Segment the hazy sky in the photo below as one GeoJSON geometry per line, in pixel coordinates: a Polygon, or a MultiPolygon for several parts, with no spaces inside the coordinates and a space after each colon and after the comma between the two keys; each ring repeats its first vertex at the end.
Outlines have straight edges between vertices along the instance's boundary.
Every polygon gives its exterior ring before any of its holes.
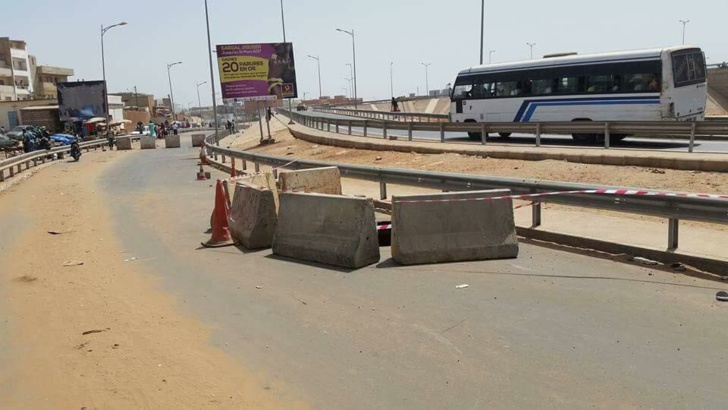
{"type": "MultiPolygon", "coordinates": [[[[479,63],[480,0],[285,0],[287,40],[294,43],[299,95],[318,96],[316,64],[307,54],[320,55],[324,95],[343,94],[352,58],[350,36],[334,31],[338,27],[356,30],[358,94],[365,99],[388,98],[390,94],[389,62],[394,62],[394,92],[399,95],[425,89],[425,70],[421,62],[433,63],[429,68],[429,89],[443,88],[454,79],[458,71],[479,63]]],[[[166,63],[182,60],[184,64],[172,68],[175,103],[197,106],[196,82],[209,81],[200,90],[203,105],[211,104],[204,11],[204,0],[31,0],[2,0],[4,15],[1,35],[27,41],[30,53],[37,57],[39,63],[74,68],[78,79],[101,79],[100,24],[109,25],[125,20],[128,25],[112,29],[105,36],[107,76],[110,92],[121,92],[137,86],[139,92],[152,93],[158,99],[169,94],[166,63]]],[[[668,46],[681,44],[682,24],[678,21],[688,19],[686,43],[702,46],[712,64],[728,60],[728,37],[723,34],[724,21],[728,11],[728,2],[721,0],[616,0],[594,3],[581,0],[536,0],[504,1],[486,0],[486,63],[489,50],[495,50],[494,63],[529,58],[528,42],[536,44],[533,55],[569,51],[584,53],[668,46]]],[[[209,0],[212,44],[247,43],[282,41],[280,0],[209,0]]],[[[218,63],[213,59],[216,80],[218,63]]]]}

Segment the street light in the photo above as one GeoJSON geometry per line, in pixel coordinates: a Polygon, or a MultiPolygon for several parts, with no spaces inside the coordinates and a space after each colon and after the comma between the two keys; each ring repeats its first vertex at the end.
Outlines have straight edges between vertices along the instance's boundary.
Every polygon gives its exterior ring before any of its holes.
{"type": "Polygon", "coordinates": [[[170,99],[172,115],[172,119],[176,121],[176,118],[174,104],[173,88],[172,86],[170,70],[172,66],[178,65],[183,63],[180,60],[179,62],[171,63],[172,64],[167,64],[168,76],[170,91],[170,99]]]}
{"type": "Polygon", "coordinates": [[[345,33],[351,36],[352,40],[353,58],[353,82],[354,100],[355,110],[357,107],[357,101],[358,97],[357,88],[356,60],[355,36],[354,30],[348,31],[337,28],[336,30],[340,32],[345,33]]]}
{"type": "Polygon", "coordinates": [[[684,46],[685,42],[685,36],[686,26],[689,22],[690,24],[690,20],[679,20],[682,24],[683,25],[682,36],[682,43],[684,46]]]}
{"type": "Polygon", "coordinates": [[[526,43],[530,48],[530,58],[533,59],[533,50],[534,46],[538,43],[526,43]]]}
{"type": "Polygon", "coordinates": [[[489,64],[493,63],[492,62],[492,54],[496,52],[496,50],[490,50],[489,53],[489,64]]]}
{"type": "Polygon", "coordinates": [[[349,89],[350,90],[349,94],[351,94],[351,90],[353,89],[352,86],[352,78],[348,78],[346,77],[343,79],[347,80],[349,89]]]}
{"type": "Polygon", "coordinates": [[[199,88],[200,86],[205,84],[208,82],[206,81],[199,83],[196,84],[198,100],[198,110],[201,109],[201,101],[200,97],[199,88]]]}
{"type": "MultiPolygon", "coordinates": [[[[284,7],[283,0],[280,0],[281,18],[282,22],[283,42],[286,43],[286,31],[285,24],[284,7]]],[[[289,113],[292,112],[292,107],[291,98],[288,98],[288,107],[289,113]]],[[[289,117],[289,124],[294,124],[294,122],[291,117],[290,119],[289,117]]],[[[262,137],[262,128],[261,130],[261,139],[262,137]]]]}
{"type": "Polygon", "coordinates": [[[425,95],[428,96],[429,94],[429,84],[428,71],[428,67],[432,64],[430,63],[420,63],[425,67],[426,79],[426,88],[425,95]]]}
{"type": "Polygon", "coordinates": [[[485,6],[485,0],[482,0],[481,15],[481,21],[480,52],[480,65],[483,65],[484,49],[484,28],[485,6]]]}
{"type": "Polygon", "coordinates": [[[207,49],[207,53],[209,61],[210,80],[211,90],[213,109],[213,120],[215,131],[215,141],[218,146],[220,141],[218,132],[219,128],[217,118],[217,107],[214,84],[214,75],[212,59],[212,53],[209,51],[212,50],[210,32],[209,17],[207,0],[205,0],[205,9],[206,25],[208,45],[207,49]]]}
{"type": "Polygon", "coordinates": [[[394,98],[393,85],[393,66],[394,62],[390,62],[390,83],[391,95],[392,99],[394,98]]]}
{"type": "Polygon", "coordinates": [[[317,62],[318,71],[319,91],[319,99],[321,99],[322,95],[321,76],[320,64],[320,60],[319,56],[315,56],[309,55],[307,56],[309,57],[316,60],[317,62]]]}
{"type": "Polygon", "coordinates": [[[106,83],[105,66],[104,39],[104,34],[109,30],[115,27],[122,26],[127,24],[127,22],[123,21],[121,22],[107,27],[101,26],[101,42],[102,64],[102,72],[104,84],[104,100],[106,127],[106,131],[107,139],[109,134],[110,129],[109,122],[110,116],[109,112],[108,91],[106,83]]]}

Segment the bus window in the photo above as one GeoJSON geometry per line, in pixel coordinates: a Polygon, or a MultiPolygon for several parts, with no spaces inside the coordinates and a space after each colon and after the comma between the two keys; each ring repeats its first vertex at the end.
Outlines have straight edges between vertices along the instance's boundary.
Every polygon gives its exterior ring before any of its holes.
{"type": "Polygon", "coordinates": [[[592,93],[603,93],[611,90],[614,84],[614,79],[612,75],[598,75],[587,77],[587,92],[592,93]]]}
{"type": "Polygon", "coordinates": [[[492,93],[493,85],[492,83],[478,83],[473,86],[471,94],[472,94],[472,98],[483,99],[492,97],[492,93]]]}
{"type": "MultiPolygon", "coordinates": [[[[654,91],[659,91],[659,76],[651,74],[627,74],[625,76],[623,89],[627,92],[649,92],[651,87],[650,87],[652,77],[655,76],[657,80],[658,84],[657,90],[651,90],[654,91]]],[[[654,88],[653,84],[652,88],[654,88]]]]}
{"type": "Polygon", "coordinates": [[[542,79],[540,80],[533,80],[533,95],[548,95],[554,92],[555,79],[542,79]]]}
{"type": "Polygon", "coordinates": [[[579,77],[563,77],[558,79],[557,85],[558,87],[558,94],[572,94],[580,92],[583,88],[583,81],[581,87],[580,86],[579,77]]]}
{"type": "Polygon", "coordinates": [[[456,85],[453,91],[453,94],[452,99],[460,99],[471,98],[472,96],[472,88],[473,88],[472,84],[462,84],[460,85],[456,85]]]}
{"type": "Polygon", "coordinates": [[[513,81],[507,82],[500,82],[496,83],[496,96],[499,97],[515,96],[519,94],[517,94],[517,82],[513,81]]]}
{"type": "Polygon", "coordinates": [[[706,78],[705,67],[705,60],[702,52],[699,51],[682,54],[675,54],[672,58],[673,62],[674,80],[675,86],[678,87],[705,82],[706,78]]]}

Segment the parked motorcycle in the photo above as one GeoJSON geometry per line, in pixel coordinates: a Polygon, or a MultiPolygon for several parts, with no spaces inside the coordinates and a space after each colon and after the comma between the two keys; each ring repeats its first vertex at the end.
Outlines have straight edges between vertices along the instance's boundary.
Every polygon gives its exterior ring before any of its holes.
{"type": "Polygon", "coordinates": [[[80,160],[81,155],[81,150],[79,145],[77,141],[75,141],[71,144],[70,153],[71,156],[76,162],[80,160]]]}

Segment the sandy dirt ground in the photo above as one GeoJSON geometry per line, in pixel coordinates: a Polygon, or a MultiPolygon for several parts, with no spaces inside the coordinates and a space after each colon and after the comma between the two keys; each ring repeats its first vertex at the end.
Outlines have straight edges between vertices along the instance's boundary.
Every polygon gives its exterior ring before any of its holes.
{"type": "Polygon", "coordinates": [[[0,409],[80,408],[151,408],[168,409],[191,408],[278,408],[282,406],[271,387],[261,383],[258,375],[248,373],[223,352],[208,345],[209,330],[200,323],[178,312],[174,298],[157,289],[155,276],[132,262],[115,236],[107,207],[96,178],[115,161],[130,153],[108,152],[84,155],[81,165],[62,163],[44,170],[0,194],[0,215],[13,215],[21,204],[30,223],[10,248],[0,249],[0,292],[5,298],[0,310],[9,328],[9,365],[0,371],[0,409]]]}

